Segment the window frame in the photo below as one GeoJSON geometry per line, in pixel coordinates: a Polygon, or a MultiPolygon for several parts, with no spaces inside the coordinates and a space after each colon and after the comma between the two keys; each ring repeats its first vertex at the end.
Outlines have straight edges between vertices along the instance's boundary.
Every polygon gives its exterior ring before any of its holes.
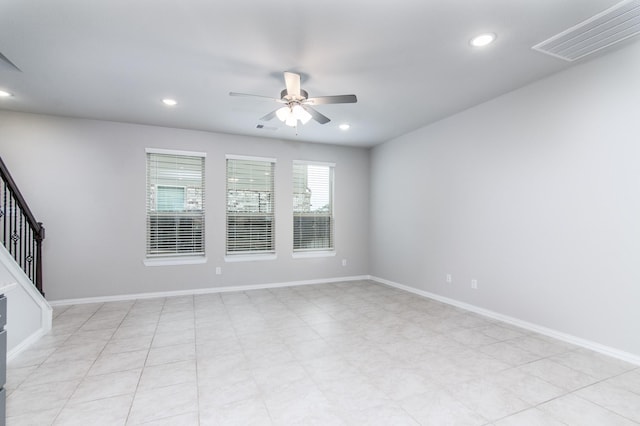
{"type": "Polygon", "coordinates": [[[273,260],[277,258],[276,247],[276,184],[275,186],[277,158],[238,155],[228,154],[225,157],[225,258],[225,262],[235,262],[261,260],[273,260]],[[242,214],[230,215],[229,205],[230,181],[236,177],[229,176],[229,161],[250,161],[261,162],[270,164],[270,173],[271,189],[270,193],[271,199],[271,213],[262,215],[265,217],[270,217],[271,225],[270,237],[271,239],[271,248],[266,250],[257,250],[229,251],[229,243],[230,239],[229,230],[229,218],[235,216],[242,216],[242,214]]]}
{"type": "Polygon", "coordinates": [[[336,255],[335,232],[335,172],[336,164],[332,162],[326,162],[302,160],[294,160],[292,164],[292,191],[293,203],[295,204],[296,189],[295,186],[295,166],[298,165],[329,167],[329,186],[328,190],[329,198],[329,210],[328,215],[330,222],[330,237],[329,235],[330,247],[296,248],[296,238],[295,223],[296,217],[301,217],[300,212],[296,212],[295,206],[292,206],[292,258],[298,258],[321,257],[330,257],[336,255]]]}
{"type": "MultiPolygon", "coordinates": [[[[190,151],[149,148],[145,148],[145,197],[146,201],[145,226],[145,256],[143,263],[147,266],[156,266],[190,264],[206,263],[206,195],[206,153],[190,151]],[[186,217],[188,213],[198,218],[201,225],[201,235],[199,243],[203,251],[179,253],[181,252],[151,253],[151,217],[158,214],[157,205],[157,186],[170,186],[183,187],[185,196],[184,203],[184,209],[180,211],[181,217],[176,209],[174,218],[186,217]],[[153,155],[161,155],[177,157],[196,157],[202,160],[200,170],[201,176],[199,185],[201,209],[187,209],[187,185],[159,184],[150,180],[150,162],[153,155]],[[155,199],[151,202],[151,185],[156,185],[155,199]],[[149,207],[154,203],[153,210],[149,207]]],[[[171,209],[163,213],[171,216],[171,209]]]]}

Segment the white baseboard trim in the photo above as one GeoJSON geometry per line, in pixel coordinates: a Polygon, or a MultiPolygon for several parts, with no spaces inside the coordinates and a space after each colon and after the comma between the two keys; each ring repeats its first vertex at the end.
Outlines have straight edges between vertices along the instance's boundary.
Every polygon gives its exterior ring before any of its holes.
{"type": "Polygon", "coordinates": [[[7,362],[13,359],[23,351],[27,349],[50,331],[50,326],[48,330],[45,326],[44,327],[35,332],[25,339],[12,349],[7,352],[7,362]]]}
{"type": "Polygon", "coordinates": [[[640,356],[613,348],[599,343],[584,339],[575,336],[502,314],[453,299],[445,297],[412,287],[374,276],[369,276],[370,280],[421,296],[451,305],[494,319],[507,323],[550,337],[591,350],[615,358],[640,366],[640,356]]]}
{"type": "Polygon", "coordinates": [[[137,299],[144,299],[168,297],[196,295],[218,293],[268,289],[297,286],[320,284],[340,282],[344,282],[370,279],[369,275],[356,276],[320,279],[296,281],[277,283],[246,285],[215,287],[194,289],[171,291],[130,294],[70,299],[64,299],[49,301],[50,306],[60,306],[80,304],[99,303],[136,300],[137,299]]]}

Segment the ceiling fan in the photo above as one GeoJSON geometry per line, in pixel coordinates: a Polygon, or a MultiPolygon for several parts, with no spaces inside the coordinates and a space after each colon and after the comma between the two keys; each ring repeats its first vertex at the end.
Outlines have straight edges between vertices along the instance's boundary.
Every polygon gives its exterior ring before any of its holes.
{"type": "Polygon", "coordinates": [[[285,89],[281,91],[280,98],[273,98],[266,96],[229,92],[229,96],[255,97],[271,99],[285,105],[260,118],[259,120],[268,121],[276,117],[282,121],[288,126],[292,127],[296,127],[299,120],[302,124],[306,124],[312,118],[320,124],[324,124],[329,123],[330,119],[316,110],[312,106],[324,104],[357,103],[357,97],[352,94],[347,95],[325,96],[309,98],[308,93],[300,88],[300,75],[292,72],[284,72],[285,89]]]}

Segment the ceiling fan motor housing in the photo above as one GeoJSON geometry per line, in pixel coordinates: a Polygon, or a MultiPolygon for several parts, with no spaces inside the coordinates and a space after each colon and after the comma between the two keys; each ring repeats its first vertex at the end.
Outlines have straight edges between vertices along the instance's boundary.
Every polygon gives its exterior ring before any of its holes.
{"type": "Polygon", "coordinates": [[[300,94],[298,95],[291,95],[289,94],[287,89],[285,87],[285,89],[281,91],[281,99],[288,102],[295,101],[302,101],[307,99],[308,97],[308,93],[304,90],[300,89],[300,94]]]}

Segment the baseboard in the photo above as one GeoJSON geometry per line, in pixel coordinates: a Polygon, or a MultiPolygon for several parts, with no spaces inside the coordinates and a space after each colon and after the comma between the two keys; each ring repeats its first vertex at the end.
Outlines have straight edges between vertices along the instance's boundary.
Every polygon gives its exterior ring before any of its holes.
{"type": "Polygon", "coordinates": [[[363,280],[369,280],[369,275],[356,276],[320,279],[296,281],[277,283],[217,287],[194,289],[172,291],[129,294],[109,296],[54,300],[48,302],[52,306],[60,306],[80,304],[113,302],[155,298],[196,295],[229,292],[245,291],[276,288],[330,283],[363,280]]]}
{"type": "Polygon", "coordinates": [[[640,366],[640,356],[613,348],[599,343],[580,338],[575,336],[502,314],[473,305],[401,284],[375,276],[368,276],[370,280],[421,296],[441,302],[494,319],[507,323],[575,345],[615,358],[640,366]]]}
{"type": "Polygon", "coordinates": [[[49,332],[50,328],[49,329],[41,328],[35,332],[25,339],[19,344],[12,349],[7,352],[7,362],[13,359],[23,351],[27,349],[36,342],[42,337],[49,332]]]}

